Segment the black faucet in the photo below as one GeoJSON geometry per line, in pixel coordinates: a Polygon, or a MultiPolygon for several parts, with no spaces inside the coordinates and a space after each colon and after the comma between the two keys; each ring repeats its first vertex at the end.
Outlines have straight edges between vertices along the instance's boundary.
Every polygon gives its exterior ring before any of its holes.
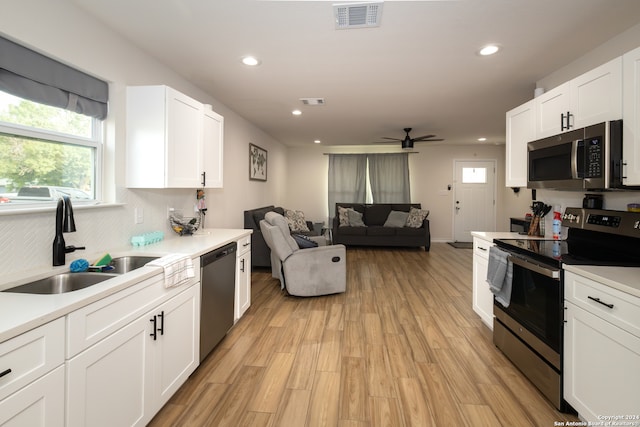
{"type": "Polygon", "coordinates": [[[85,247],[65,246],[65,243],[63,235],[64,232],[75,232],[76,230],[72,205],[69,196],[64,196],[58,200],[56,211],[56,234],[53,243],[53,266],[60,266],[65,264],[65,254],[73,252],[77,250],[85,249],[85,247]]]}

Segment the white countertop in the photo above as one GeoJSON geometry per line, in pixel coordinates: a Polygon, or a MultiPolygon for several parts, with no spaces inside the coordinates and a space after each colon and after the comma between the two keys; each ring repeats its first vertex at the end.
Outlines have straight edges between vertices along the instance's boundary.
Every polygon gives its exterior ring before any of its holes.
{"type": "MultiPolygon", "coordinates": [[[[150,277],[163,273],[161,267],[143,267],[126,274],[118,276],[87,288],[62,294],[43,295],[0,292],[0,343],[4,341],[62,316],[150,277]]],[[[194,258],[251,234],[253,230],[243,229],[205,229],[193,236],[173,236],[155,244],[137,247],[109,248],[105,251],[113,257],[132,255],[162,256],[173,253],[187,254],[194,258]]],[[[0,290],[8,288],[59,273],[67,271],[72,258],[68,257],[66,266],[37,269],[27,275],[16,275],[0,283],[0,290]]]]}
{"type": "Polygon", "coordinates": [[[632,267],[593,266],[581,265],[565,265],[562,266],[566,270],[591,279],[603,284],[640,298],[640,268],[632,267]]]}
{"type": "Polygon", "coordinates": [[[489,241],[493,241],[493,239],[511,239],[534,240],[545,240],[544,237],[524,235],[516,232],[490,232],[476,231],[472,231],[471,233],[473,237],[477,237],[481,239],[489,241]]]}

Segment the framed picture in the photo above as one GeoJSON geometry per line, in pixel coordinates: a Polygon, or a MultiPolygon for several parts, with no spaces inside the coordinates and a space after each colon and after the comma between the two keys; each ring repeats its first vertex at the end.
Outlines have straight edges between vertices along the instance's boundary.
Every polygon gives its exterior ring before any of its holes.
{"type": "Polygon", "coordinates": [[[251,143],[249,145],[249,179],[252,180],[263,181],[267,181],[267,151],[251,143]]]}

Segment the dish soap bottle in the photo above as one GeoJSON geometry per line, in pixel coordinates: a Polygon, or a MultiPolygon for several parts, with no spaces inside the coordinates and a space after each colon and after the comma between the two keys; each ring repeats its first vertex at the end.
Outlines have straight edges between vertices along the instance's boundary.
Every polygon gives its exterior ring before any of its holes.
{"type": "Polygon", "coordinates": [[[560,240],[561,238],[561,226],[562,222],[561,217],[561,207],[557,204],[554,208],[552,224],[552,231],[553,239],[556,240],[560,240]]]}

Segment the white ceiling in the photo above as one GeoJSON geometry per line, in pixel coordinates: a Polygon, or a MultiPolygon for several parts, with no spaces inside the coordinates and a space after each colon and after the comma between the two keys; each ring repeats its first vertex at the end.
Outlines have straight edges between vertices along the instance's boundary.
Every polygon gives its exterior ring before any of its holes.
{"type": "Polygon", "coordinates": [[[504,143],[504,112],[532,98],[535,82],[579,57],[640,21],[640,0],[479,0],[385,1],[380,26],[376,28],[335,30],[331,1],[204,0],[73,0],[79,5],[165,64],[284,144],[292,146],[311,145],[316,138],[326,145],[370,144],[384,136],[402,138],[404,127],[413,127],[413,137],[432,133],[452,144],[474,143],[478,137],[487,137],[487,143],[504,143]],[[480,57],[476,52],[487,43],[498,43],[503,49],[493,57],[480,57]],[[240,58],[248,53],[259,57],[263,64],[252,69],[240,64],[240,58]],[[323,106],[303,106],[298,99],[305,97],[323,97],[327,103],[323,106]],[[298,107],[304,114],[295,118],[290,112],[298,107]]]}

